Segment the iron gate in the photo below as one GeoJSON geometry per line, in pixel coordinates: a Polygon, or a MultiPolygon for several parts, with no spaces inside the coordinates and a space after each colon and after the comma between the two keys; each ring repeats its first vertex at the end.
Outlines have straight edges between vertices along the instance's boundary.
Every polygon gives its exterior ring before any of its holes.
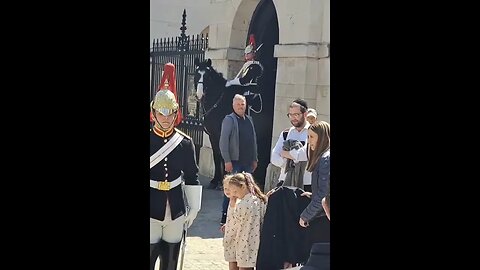
{"type": "Polygon", "coordinates": [[[160,83],[162,73],[165,64],[169,62],[175,64],[176,74],[176,82],[179,105],[183,116],[183,122],[177,127],[191,137],[194,141],[198,164],[200,148],[203,143],[203,123],[200,116],[201,104],[195,99],[195,91],[193,82],[195,69],[194,64],[194,59],[199,58],[201,62],[205,56],[205,51],[208,46],[208,35],[185,36],[186,24],[186,10],[184,10],[182,17],[182,24],[180,36],[169,38],[157,39],[153,41],[153,45],[150,52],[151,62],[151,79],[150,100],[154,100],[153,99],[160,83]]]}

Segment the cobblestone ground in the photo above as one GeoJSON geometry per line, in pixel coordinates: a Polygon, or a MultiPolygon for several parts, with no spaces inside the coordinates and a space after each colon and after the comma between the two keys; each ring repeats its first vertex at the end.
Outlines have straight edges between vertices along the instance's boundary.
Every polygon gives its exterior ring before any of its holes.
{"type": "Polygon", "coordinates": [[[184,270],[205,270],[209,269],[214,270],[228,270],[228,264],[223,258],[222,238],[212,239],[203,239],[199,237],[191,237],[187,240],[189,241],[186,248],[186,255],[184,261],[184,270]]]}
{"type": "Polygon", "coordinates": [[[193,225],[189,228],[187,236],[187,242],[184,261],[184,270],[228,270],[228,263],[224,260],[222,240],[223,234],[219,231],[220,225],[221,207],[223,199],[223,191],[205,189],[209,181],[206,177],[200,177],[203,186],[202,207],[195,220],[193,225]]]}

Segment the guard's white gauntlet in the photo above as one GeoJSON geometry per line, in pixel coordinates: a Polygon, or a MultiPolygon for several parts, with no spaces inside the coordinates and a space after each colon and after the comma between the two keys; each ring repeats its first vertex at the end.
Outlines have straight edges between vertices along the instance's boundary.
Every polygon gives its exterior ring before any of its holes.
{"type": "Polygon", "coordinates": [[[187,215],[185,221],[187,225],[187,228],[191,226],[193,222],[201,208],[202,190],[202,186],[200,185],[185,185],[184,188],[187,201],[188,205],[187,215]]]}
{"type": "Polygon", "coordinates": [[[232,85],[241,85],[240,80],[239,82],[239,78],[235,78],[235,79],[227,81],[225,85],[227,87],[231,86],[232,85]]]}

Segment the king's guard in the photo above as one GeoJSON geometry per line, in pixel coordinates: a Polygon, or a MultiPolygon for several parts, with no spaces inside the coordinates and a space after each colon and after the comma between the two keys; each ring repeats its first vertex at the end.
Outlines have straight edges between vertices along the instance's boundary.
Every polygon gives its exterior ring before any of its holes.
{"type": "Polygon", "coordinates": [[[193,141],[185,134],[174,127],[182,121],[176,96],[175,81],[175,67],[171,62],[164,65],[164,71],[159,88],[151,104],[151,115],[154,125],[150,132],[150,252],[151,256],[150,269],[155,269],[155,264],[159,258],[160,270],[176,270],[179,259],[182,238],[186,238],[186,229],[191,226],[201,207],[202,187],[198,179],[198,169],[193,141]]]}

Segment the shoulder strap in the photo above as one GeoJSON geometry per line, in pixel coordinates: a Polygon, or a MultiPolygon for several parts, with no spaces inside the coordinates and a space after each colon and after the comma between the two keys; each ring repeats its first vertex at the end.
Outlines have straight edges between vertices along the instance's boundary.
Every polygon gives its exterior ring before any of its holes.
{"type": "Polygon", "coordinates": [[[248,67],[251,64],[250,61],[248,61],[244,63],[242,67],[239,71],[235,77],[236,78],[240,78],[244,76],[242,75],[244,72],[248,67]]]}
{"type": "Polygon", "coordinates": [[[287,137],[290,130],[290,128],[285,129],[282,133],[283,137],[283,138],[285,141],[287,137]]]}
{"type": "Polygon", "coordinates": [[[192,139],[191,137],[182,131],[177,128],[175,128],[175,131],[186,138],[190,140],[192,139]]]}
{"type": "Polygon", "coordinates": [[[177,132],[172,136],[172,137],[170,141],[169,141],[155,153],[150,157],[150,169],[160,162],[163,159],[174,149],[175,149],[177,145],[183,140],[184,136],[177,132]]]}

